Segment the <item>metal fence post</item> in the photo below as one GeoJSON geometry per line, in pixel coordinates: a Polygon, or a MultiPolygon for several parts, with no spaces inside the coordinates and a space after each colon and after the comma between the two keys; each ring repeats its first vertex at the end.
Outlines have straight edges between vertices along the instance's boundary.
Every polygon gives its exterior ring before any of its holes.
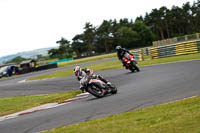
{"type": "Polygon", "coordinates": [[[199,40],[200,39],[199,34],[200,33],[196,33],[196,39],[199,40]]]}

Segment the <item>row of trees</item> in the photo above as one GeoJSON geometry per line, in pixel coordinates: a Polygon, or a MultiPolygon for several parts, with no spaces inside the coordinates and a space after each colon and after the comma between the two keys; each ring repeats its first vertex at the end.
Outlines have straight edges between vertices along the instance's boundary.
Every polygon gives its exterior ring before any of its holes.
{"type": "Polygon", "coordinates": [[[152,45],[152,41],[157,40],[180,36],[182,35],[195,33],[200,31],[200,0],[198,0],[191,5],[188,1],[181,7],[173,6],[170,10],[164,6],[159,9],[153,9],[150,13],[146,13],[145,17],[139,16],[134,22],[131,20],[126,18],[124,19],[120,19],[119,21],[115,20],[103,21],[100,26],[95,26],[89,22],[85,24],[83,33],[75,35],[71,42],[66,39],[62,37],[60,40],[56,42],[60,45],[58,49],[52,49],[48,52],[51,58],[68,58],[74,55],[79,56],[77,57],[91,55],[95,50],[95,53],[99,53],[110,52],[114,51],[115,47],[119,45],[126,48],[134,48],[147,46],[152,45]]]}
{"type": "MultiPolygon", "coordinates": [[[[5,64],[14,63],[19,64],[23,61],[27,60],[31,60],[33,58],[26,58],[19,56],[18,56],[14,58],[5,62],[5,64]]],[[[50,59],[49,56],[44,56],[40,54],[36,55],[36,57],[34,59],[37,61],[42,61],[50,59]]]]}
{"type": "Polygon", "coordinates": [[[24,58],[20,56],[18,56],[6,62],[5,63],[5,64],[14,63],[20,64],[22,61],[27,60],[27,58],[24,58]]]}
{"type": "Polygon", "coordinates": [[[95,50],[95,53],[102,53],[106,52],[106,53],[114,51],[116,46],[120,45],[123,47],[129,48],[133,48],[147,46],[151,45],[152,41],[155,40],[155,36],[150,29],[150,28],[145,25],[142,21],[138,20],[134,22],[131,21],[127,19],[121,19],[118,23],[117,20],[104,20],[101,25],[96,27],[91,24],[92,23],[86,23],[84,28],[84,32],[82,34],[78,34],[73,38],[71,42],[66,39],[62,37],[61,40],[60,40],[56,42],[60,45],[58,49],[53,49],[49,50],[49,54],[51,58],[66,58],[71,57],[75,53],[78,57],[91,55],[95,50]]]}
{"type": "Polygon", "coordinates": [[[183,5],[182,7],[174,6],[170,9],[169,9],[164,6],[159,9],[154,9],[150,12],[152,13],[146,13],[145,17],[144,18],[141,16],[137,18],[137,20],[141,20],[143,22],[149,27],[150,27],[152,32],[157,35],[157,39],[161,40],[164,39],[169,38],[186,35],[186,34],[190,34],[198,32],[200,32],[200,0],[197,0],[197,1],[191,4],[188,2],[184,4],[183,5]]]}

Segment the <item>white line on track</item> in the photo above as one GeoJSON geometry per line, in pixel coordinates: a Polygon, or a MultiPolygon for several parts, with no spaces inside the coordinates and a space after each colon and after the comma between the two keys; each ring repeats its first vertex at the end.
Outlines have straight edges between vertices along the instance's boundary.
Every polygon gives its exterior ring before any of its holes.
{"type": "Polygon", "coordinates": [[[26,81],[26,79],[16,82],[19,83],[31,82],[44,81],[45,80],[52,79],[54,78],[44,78],[46,79],[34,80],[26,81]]]}

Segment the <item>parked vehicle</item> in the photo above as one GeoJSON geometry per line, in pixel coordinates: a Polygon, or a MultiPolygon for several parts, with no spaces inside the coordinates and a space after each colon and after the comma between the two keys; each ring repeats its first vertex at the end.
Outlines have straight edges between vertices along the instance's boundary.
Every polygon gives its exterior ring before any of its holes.
{"type": "Polygon", "coordinates": [[[1,67],[0,70],[0,78],[3,77],[7,77],[12,76],[13,71],[10,66],[3,66],[5,67],[1,67]]]}
{"type": "Polygon", "coordinates": [[[85,91],[88,92],[94,96],[98,98],[101,98],[108,94],[116,94],[117,92],[117,88],[112,84],[108,85],[99,79],[95,79],[91,77],[85,76],[81,79],[81,81],[80,82],[82,86],[84,86],[85,91]]]}
{"type": "Polygon", "coordinates": [[[124,63],[125,61],[126,69],[127,67],[130,71],[134,72],[135,71],[139,72],[140,70],[138,66],[137,67],[137,62],[133,57],[133,56],[127,53],[126,53],[124,57],[123,56],[124,63]]]}

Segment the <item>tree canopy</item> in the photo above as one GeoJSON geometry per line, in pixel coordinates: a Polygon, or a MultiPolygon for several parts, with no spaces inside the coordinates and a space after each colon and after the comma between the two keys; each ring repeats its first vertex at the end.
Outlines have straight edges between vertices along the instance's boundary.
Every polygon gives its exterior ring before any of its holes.
{"type": "Polygon", "coordinates": [[[83,29],[83,33],[80,33],[74,36],[71,42],[64,38],[60,38],[62,39],[56,42],[60,45],[58,49],[53,49],[49,50],[49,54],[51,58],[66,58],[70,57],[74,54],[79,57],[82,56],[86,56],[90,55],[94,53],[101,53],[110,52],[114,51],[116,46],[120,45],[127,48],[136,48],[141,47],[148,46],[152,45],[152,41],[175,37],[193,33],[200,32],[200,0],[198,0],[192,4],[188,2],[183,4],[182,7],[174,6],[170,9],[164,6],[158,9],[153,9],[150,13],[146,13],[145,17],[141,16],[137,17],[135,21],[131,19],[125,18],[118,20],[120,21],[114,20],[104,20],[99,26],[95,26],[87,21],[83,29]]]}
{"type": "Polygon", "coordinates": [[[18,56],[6,62],[6,64],[10,63],[14,63],[19,64],[23,61],[26,60],[28,60],[28,58],[24,58],[20,56],[18,56]]]}
{"type": "Polygon", "coordinates": [[[151,31],[156,34],[157,38],[157,39],[161,40],[163,39],[175,37],[180,36],[187,34],[190,34],[200,32],[200,0],[197,0],[197,1],[192,4],[191,4],[188,2],[183,4],[182,7],[174,6],[170,9],[164,6],[158,9],[153,9],[150,13],[146,13],[145,17],[143,18],[142,16],[138,17],[137,16],[137,20],[141,20],[142,21],[149,27],[151,27],[151,31]]]}

